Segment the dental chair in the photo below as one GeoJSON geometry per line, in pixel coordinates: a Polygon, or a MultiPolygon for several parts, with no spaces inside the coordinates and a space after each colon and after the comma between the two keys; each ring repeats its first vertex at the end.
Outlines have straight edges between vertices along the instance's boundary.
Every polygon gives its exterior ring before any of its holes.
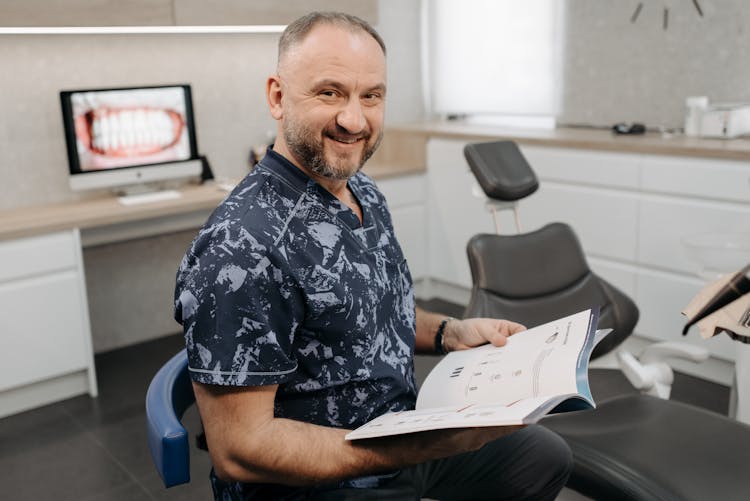
{"type": "MultiPolygon", "coordinates": [[[[623,349],[617,354],[626,376],[644,393],[618,396],[599,403],[595,410],[548,416],[541,423],[562,436],[573,450],[575,466],[567,487],[596,500],[750,500],[750,481],[743,475],[750,464],[750,427],[713,412],[668,400],[672,372],[662,358],[680,357],[699,361],[705,354],[687,345],[657,343],[638,359],[623,349]]],[[[540,183],[515,143],[508,141],[468,144],[463,153],[484,194],[497,226],[497,212],[506,209],[514,210],[518,234],[482,234],[471,238],[467,248],[473,283],[471,298],[463,316],[508,318],[531,327],[592,306],[601,306],[600,328],[612,328],[613,332],[595,348],[592,359],[618,347],[631,333],[638,319],[638,309],[630,298],[590,270],[582,248],[572,228],[564,223],[551,223],[535,231],[521,234],[517,208],[517,201],[535,192],[540,183]]]]}

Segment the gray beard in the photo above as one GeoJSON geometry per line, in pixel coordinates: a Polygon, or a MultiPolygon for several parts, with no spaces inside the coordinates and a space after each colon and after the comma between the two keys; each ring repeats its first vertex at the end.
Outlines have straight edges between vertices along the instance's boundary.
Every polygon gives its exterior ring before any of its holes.
{"type": "MultiPolygon", "coordinates": [[[[347,180],[359,171],[380,145],[384,134],[380,133],[375,143],[371,147],[366,145],[359,163],[355,170],[351,171],[339,168],[326,162],[322,141],[318,141],[307,129],[288,126],[283,131],[286,144],[295,157],[305,167],[315,174],[326,179],[341,180],[347,180]]],[[[363,139],[369,141],[369,135],[363,139]]]]}

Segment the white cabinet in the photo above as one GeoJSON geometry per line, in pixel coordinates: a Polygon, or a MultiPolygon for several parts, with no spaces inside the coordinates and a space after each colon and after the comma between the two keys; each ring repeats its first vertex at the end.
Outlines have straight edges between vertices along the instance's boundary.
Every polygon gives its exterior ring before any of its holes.
{"type": "MultiPolygon", "coordinates": [[[[540,190],[518,203],[523,231],[535,230],[552,221],[566,222],[574,228],[581,241],[593,270],[631,296],[642,313],[635,333],[656,340],[684,340],[706,346],[716,357],[733,360],[736,344],[722,336],[705,343],[693,332],[685,339],[680,334],[685,320],[680,311],[703,284],[682,245],[683,236],[707,231],[750,232],[750,163],[728,160],[620,153],[537,146],[521,146],[522,151],[540,179],[540,190]]],[[[429,212],[429,275],[465,289],[472,285],[465,250],[466,243],[475,233],[494,232],[491,215],[484,209],[482,200],[473,196],[470,190],[475,181],[463,156],[464,140],[431,138],[427,146],[429,212]]],[[[503,233],[514,233],[512,225],[501,228],[503,233]]]]}
{"type": "Polygon", "coordinates": [[[40,236],[0,242],[0,360],[0,417],[85,392],[96,395],[97,391],[93,360],[85,287],[78,230],[71,230],[40,236]]]}
{"type": "Polygon", "coordinates": [[[378,186],[386,198],[392,217],[395,232],[408,263],[413,280],[419,280],[427,277],[427,224],[425,211],[426,195],[426,178],[423,174],[383,179],[377,182],[378,186]]]}

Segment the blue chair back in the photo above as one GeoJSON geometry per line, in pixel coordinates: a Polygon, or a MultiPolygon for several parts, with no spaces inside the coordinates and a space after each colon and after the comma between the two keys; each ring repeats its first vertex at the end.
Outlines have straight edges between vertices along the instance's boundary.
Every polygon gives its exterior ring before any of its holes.
{"type": "Polygon", "coordinates": [[[181,419],[186,409],[194,403],[195,399],[188,371],[186,350],[182,350],[174,356],[156,373],[149,386],[146,397],[146,408],[148,443],[154,464],[167,488],[190,481],[188,433],[181,423],[181,419]]]}

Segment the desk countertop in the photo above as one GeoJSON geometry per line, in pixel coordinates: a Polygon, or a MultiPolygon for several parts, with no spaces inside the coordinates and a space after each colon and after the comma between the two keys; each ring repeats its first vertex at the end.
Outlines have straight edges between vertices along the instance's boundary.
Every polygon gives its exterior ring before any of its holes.
{"type": "Polygon", "coordinates": [[[212,185],[193,185],[181,188],[182,197],[174,199],[127,206],[120,204],[115,196],[108,195],[91,199],[7,210],[0,213],[0,240],[22,237],[74,228],[86,229],[182,214],[196,211],[213,209],[228,193],[212,185]]]}
{"type": "MultiPolygon", "coordinates": [[[[75,201],[13,209],[0,211],[0,241],[10,239],[32,236],[51,232],[78,228],[82,231],[110,226],[184,215],[194,213],[211,211],[228,195],[227,191],[209,183],[202,185],[188,185],[179,190],[183,196],[179,198],[126,206],[119,203],[116,197],[106,194],[99,197],[75,201]]],[[[366,166],[364,172],[376,179],[418,173],[424,170],[424,166],[403,166],[374,163],[366,166]]]]}
{"type": "Polygon", "coordinates": [[[388,132],[397,135],[413,134],[428,137],[437,137],[463,139],[503,139],[514,140],[522,144],[648,154],[703,157],[742,160],[750,160],[750,138],[716,139],[689,137],[682,134],[663,134],[656,132],[651,132],[641,135],[615,135],[610,130],[578,128],[532,129],[513,128],[442,121],[389,125],[388,132]]]}

